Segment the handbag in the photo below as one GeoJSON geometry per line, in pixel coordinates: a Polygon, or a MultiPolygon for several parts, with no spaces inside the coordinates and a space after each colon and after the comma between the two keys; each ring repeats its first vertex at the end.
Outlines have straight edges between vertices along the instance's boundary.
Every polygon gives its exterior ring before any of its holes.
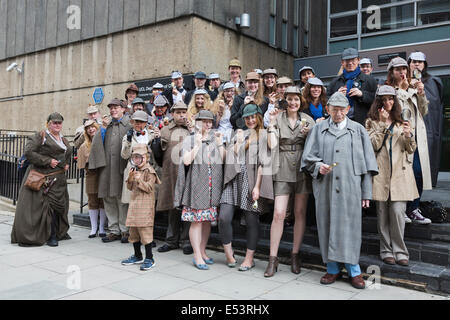
{"type": "Polygon", "coordinates": [[[35,191],[39,191],[42,187],[44,184],[47,177],[50,176],[62,173],[64,173],[64,170],[59,170],[55,172],[49,174],[45,174],[41,173],[34,169],[31,169],[26,180],[24,184],[27,187],[31,190],[35,191]]]}
{"type": "Polygon", "coordinates": [[[448,215],[446,210],[443,206],[442,203],[435,201],[422,201],[424,202],[420,202],[420,212],[421,210],[423,216],[430,219],[433,223],[444,223],[448,221],[448,215]]]}

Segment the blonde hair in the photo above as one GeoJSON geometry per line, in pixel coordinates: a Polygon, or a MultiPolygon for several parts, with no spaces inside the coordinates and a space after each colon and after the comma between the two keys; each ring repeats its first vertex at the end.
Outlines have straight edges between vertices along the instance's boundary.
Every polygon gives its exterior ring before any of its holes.
{"type": "MultiPolygon", "coordinates": [[[[187,118],[192,121],[194,117],[199,111],[196,105],[195,100],[195,95],[196,97],[195,93],[192,97],[190,102],[188,106],[187,114],[187,118]]],[[[208,110],[212,112],[215,116],[217,114],[218,108],[214,109],[213,105],[210,98],[209,94],[203,94],[204,98],[204,110],[208,110]]]]}
{"type": "Polygon", "coordinates": [[[84,128],[84,133],[85,143],[89,151],[91,149],[92,139],[87,132],[87,129],[92,126],[94,126],[97,130],[98,131],[100,127],[98,123],[96,122],[92,123],[94,124],[88,125],[90,126],[84,128]]]}

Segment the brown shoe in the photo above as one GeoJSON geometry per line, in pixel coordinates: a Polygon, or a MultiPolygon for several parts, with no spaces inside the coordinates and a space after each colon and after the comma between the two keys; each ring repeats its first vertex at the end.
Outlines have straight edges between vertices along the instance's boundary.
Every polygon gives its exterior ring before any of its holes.
{"type": "Polygon", "coordinates": [[[394,265],[395,265],[395,259],[391,257],[386,257],[388,258],[384,258],[383,261],[385,264],[394,265]]]}
{"type": "Polygon", "coordinates": [[[264,277],[272,277],[277,270],[278,266],[278,258],[275,256],[269,256],[269,262],[264,274],[264,277]]]}
{"type": "Polygon", "coordinates": [[[291,272],[295,274],[299,274],[301,271],[299,256],[298,254],[291,253],[291,272]]]}
{"type": "Polygon", "coordinates": [[[129,233],[127,232],[123,232],[122,235],[121,239],[121,243],[128,243],[129,233]]]}
{"type": "Polygon", "coordinates": [[[107,237],[102,238],[102,240],[105,244],[106,243],[112,242],[117,240],[121,240],[121,235],[119,234],[115,234],[111,233],[106,236],[107,237]]]}
{"type": "Polygon", "coordinates": [[[321,284],[328,285],[333,283],[338,279],[342,277],[341,273],[335,274],[331,274],[327,273],[321,278],[320,282],[321,284]]]}
{"type": "Polygon", "coordinates": [[[365,284],[364,280],[361,275],[359,275],[355,277],[349,277],[351,284],[354,288],[359,289],[363,289],[365,288],[365,284]]]}
{"type": "Polygon", "coordinates": [[[399,260],[395,262],[401,266],[407,266],[409,265],[409,261],[406,259],[401,259],[403,260],[399,260]]]}

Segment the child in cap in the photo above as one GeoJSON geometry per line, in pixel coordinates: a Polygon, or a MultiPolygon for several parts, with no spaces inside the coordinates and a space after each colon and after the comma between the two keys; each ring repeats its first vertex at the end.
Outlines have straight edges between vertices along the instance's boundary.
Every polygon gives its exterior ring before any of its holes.
{"type": "Polygon", "coordinates": [[[146,144],[138,144],[132,147],[132,153],[131,158],[132,162],[135,166],[130,171],[127,181],[127,186],[131,193],[126,225],[129,229],[129,237],[128,241],[133,244],[135,253],[127,259],[122,261],[122,265],[142,264],[140,270],[147,271],[155,265],[152,252],[153,231],[155,210],[155,184],[161,183],[153,167],[148,163],[149,159],[148,148],[146,144]],[[141,245],[145,245],[145,251],[146,255],[144,261],[141,251],[141,245]]]}

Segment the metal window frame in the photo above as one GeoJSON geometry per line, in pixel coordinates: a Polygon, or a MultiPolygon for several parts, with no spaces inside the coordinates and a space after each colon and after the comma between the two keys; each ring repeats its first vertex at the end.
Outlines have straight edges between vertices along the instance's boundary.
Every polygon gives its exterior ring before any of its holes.
{"type": "Polygon", "coordinates": [[[377,6],[381,9],[390,8],[404,5],[413,4],[414,6],[413,12],[414,26],[406,27],[393,30],[388,30],[370,33],[362,34],[362,16],[363,12],[367,12],[368,7],[362,8],[362,0],[358,0],[358,9],[354,10],[331,14],[331,0],[327,0],[327,55],[330,55],[330,43],[346,40],[357,39],[358,41],[358,50],[362,50],[361,47],[362,38],[372,37],[373,36],[389,34],[413,30],[417,30],[450,24],[450,21],[436,23],[423,25],[418,26],[418,3],[422,0],[405,0],[377,6]],[[331,38],[331,19],[354,15],[357,14],[357,33],[353,35],[331,38]]]}

